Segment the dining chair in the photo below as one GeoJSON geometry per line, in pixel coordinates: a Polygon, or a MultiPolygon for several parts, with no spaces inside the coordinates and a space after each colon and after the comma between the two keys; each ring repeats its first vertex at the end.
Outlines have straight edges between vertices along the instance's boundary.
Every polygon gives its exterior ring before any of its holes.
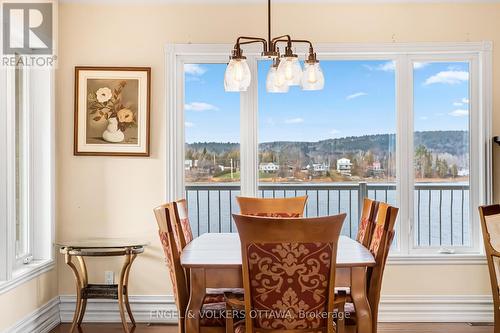
{"type": "MultiPolygon", "coordinates": [[[[178,322],[178,329],[179,333],[185,333],[185,324],[184,317],[187,307],[189,298],[188,281],[186,278],[185,271],[181,264],[180,258],[181,250],[178,246],[179,241],[175,227],[175,203],[168,203],[155,208],[154,212],[159,228],[159,235],[164,252],[172,283],[175,300],[178,310],[179,321],[178,322]]],[[[221,302],[214,302],[213,296],[209,295],[205,299],[201,311],[206,314],[200,321],[201,330],[207,330],[211,332],[224,332],[225,321],[223,314],[226,308],[223,295],[221,302]]]]}
{"type": "Polygon", "coordinates": [[[377,208],[378,208],[378,203],[370,198],[365,198],[363,203],[363,207],[357,233],[356,240],[367,248],[370,244],[372,236],[373,230],[375,226],[374,220],[377,208]]]}
{"type": "Polygon", "coordinates": [[[343,332],[343,327],[334,324],[335,280],[337,246],[340,233],[346,214],[314,218],[272,218],[233,214],[241,242],[243,282],[245,293],[244,303],[245,313],[255,315],[245,317],[244,324],[235,324],[235,332],[241,333],[269,330],[276,333],[316,332],[343,332]]]}
{"type": "Polygon", "coordinates": [[[239,205],[241,214],[268,217],[285,217],[298,218],[303,216],[306,203],[308,197],[304,196],[285,198],[258,198],[237,196],[237,201],[239,205]]]}
{"type": "MultiPolygon", "coordinates": [[[[372,316],[372,332],[377,333],[378,312],[384,269],[394,236],[394,228],[398,212],[398,208],[393,207],[386,203],[381,202],[374,203],[378,206],[375,218],[375,225],[371,241],[368,248],[374,257],[376,264],[374,267],[367,269],[368,293],[368,300],[371,308],[372,316]]],[[[356,312],[354,305],[346,300],[345,310],[346,314],[346,318],[350,318],[346,324],[355,324],[356,312]]]]}
{"type": "Polygon", "coordinates": [[[494,333],[500,333],[500,298],[499,294],[500,282],[500,205],[496,204],[492,205],[479,207],[482,231],[484,243],[488,265],[494,305],[494,333]]]}

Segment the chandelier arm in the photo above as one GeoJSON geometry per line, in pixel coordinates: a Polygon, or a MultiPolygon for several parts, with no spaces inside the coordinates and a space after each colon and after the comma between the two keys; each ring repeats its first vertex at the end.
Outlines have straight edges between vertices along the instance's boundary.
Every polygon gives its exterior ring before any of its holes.
{"type": "Polygon", "coordinates": [[[237,49],[239,49],[241,44],[242,45],[256,43],[262,43],[263,45],[264,52],[267,52],[267,41],[263,38],[242,36],[237,38],[237,41],[234,48],[237,49]]]}
{"type": "Polygon", "coordinates": [[[274,45],[276,45],[278,43],[285,43],[285,42],[290,45],[287,46],[290,46],[292,42],[293,43],[304,43],[309,45],[310,49],[310,52],[313,48],[313,43],[307,40],[301,40],[289,39],[291,40],[285,39],[279,39],[274,41],[274,45]]]}

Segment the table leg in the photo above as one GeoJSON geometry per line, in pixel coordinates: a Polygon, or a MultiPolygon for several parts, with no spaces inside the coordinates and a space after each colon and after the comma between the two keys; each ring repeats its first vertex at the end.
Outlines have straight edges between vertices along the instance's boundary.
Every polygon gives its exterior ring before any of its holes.
{"type": "MultiPolygon", "coordinates": [[[[88,275],[86,265],[83,257],[81,256],[77,256],[78,262],[79,262],[81,277],[82,279],[81,284],[82,282],[82,287],[87,287],[88,283],[88,275]]],[[[80,312],[77,324],[80,327],[83,320],[86,309],[87,304],[87,300],[86,298],[82,298],[81,304],[82,303],[80,312]]]]}
{"type": "Polygon", "coordinates": [[[65,253],[65,262],[71,269],[74,275],[76,284],[76,307],[72,322],[71,328],[70,329],[70,333],[74,332],[74,331],[78,324],[80,317],[83,317],[82,310],[82,287],[83,279],[80,273],[75,265],[72,261],[72,257],[69,253],[65,253]]]}
{"type": "Polygon", "coordinates": [[[205,270],[202,268],[192,268],[190,271],[190,296],[188,305],[187,310],[185,316],[185,324],[187,333],[199,333],[200,329],[200,311],[202,307],[204,298],[205,298],[206,289],[205,270]]]}
{"type": "Polygon", "coordinates": [[[351,296],[353,300],[356,310],[357,323],[358,333],[372,333],[372,318],[371,311],[367,296],[366,269],[366,267],[353,267],[351,270],[352,273],[351,278],[351,296]]]}
{"type": "Polygon", "coordinates": [[[136,323],[132,313],[129,301],[129,294],[128,283],[130,271],[132,265],[134,261],[137,256],[138,255],[134,254],[131,257],[130,263],[126,269],[124,280],[124,298],[126,309],[133,327],[135,327],[136,323]]]}
{"type": "Polygon", "coordinates": [[[125,280],[126,272],[131,262],[131,258],[132,256],[130,252],[129,250],[125,256],[125,261],[122,267],[118,286],[118,305],[121,319],[123,328],[125,332],[125,333],[129,333],[128,324],[125,316],[124,303],[124,292],[125,280]]]}

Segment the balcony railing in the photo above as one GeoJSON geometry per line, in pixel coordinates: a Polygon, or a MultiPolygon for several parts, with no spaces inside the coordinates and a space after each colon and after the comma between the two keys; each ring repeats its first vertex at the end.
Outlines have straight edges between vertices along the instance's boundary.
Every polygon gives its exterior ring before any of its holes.
{"type": "MultiPolygon", "coordinates": [[[[414,201],[415,242],[417,246],[468,245],[470,241],[468,204],[469,196],[469,186],[464,184],[415,184],[414,201]]],[[[308,195],[308,200],[305,211],[305,216],[312,217],[334,214],[345,212],[347,215],[342,234],[352,237],[356,236],[363,199],[367,197],[392,204],[397,206],[396,187],[395,183],[383,184],[359,182],[361,183],[295,184],[260,184],[259,189],[259,196],[268,198],[289,197],[308,195]]],[[[194,233],[198,235],[208,232],[234,232],[235,228],[231,215],[240,211],[236,201],[236,196],[240,195],[240,185],[224,183],[190,185],[186,186],[186,196],[188,203],[190,219],[194,233]]]]}

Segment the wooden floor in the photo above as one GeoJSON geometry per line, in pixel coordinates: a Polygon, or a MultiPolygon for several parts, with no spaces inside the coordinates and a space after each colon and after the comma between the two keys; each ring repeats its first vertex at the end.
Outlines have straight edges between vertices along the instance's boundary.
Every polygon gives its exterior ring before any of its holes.
{"type": "MultiPolygon", "coordinates": [[[[380,324],[378,333],[452,333],[493,333],[493,326],[471,326],[465,323],[453,324],[429,324],[397,323],[388,323],[386,324],[380,324]]],[[[83,324],[80,333],[118,333],[123,332],[120,324],[83,324]]],[[[148,326],[140,323],[132,333],[177,333],[177,326],[171,325],[154,325],[148,326]]],[[[61,324],[49,333],[66,333],[69,331],[70,325],[66,324],[61,324]]]]}

